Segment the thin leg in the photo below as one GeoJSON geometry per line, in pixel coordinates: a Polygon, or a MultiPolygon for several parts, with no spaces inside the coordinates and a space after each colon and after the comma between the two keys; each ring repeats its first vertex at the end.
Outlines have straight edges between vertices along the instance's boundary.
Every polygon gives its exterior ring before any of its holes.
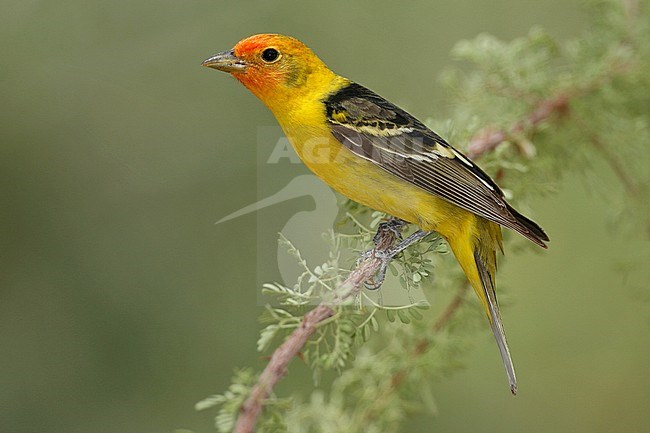
{"type": "Polygon", "coordinates": [[[429,231],[418,230],[412,234],[395,246],[385,251],[383,254],[385,254],[391,259],[411,245],[419,241],[433,232],[429,231]]]}
{"type": "Polygon", "coordinates": [[[376,247],[379,247],[379,244],[382,240],[384,232],[388,231],[392,233],[394,239],[402,240],[402,234],[401,232],[407,224],[405,221],[398,218],[391,217],[388,221],[379,224],[377,231],[373,239],[376,247]]]}
{"type": "Polygon", "coordinates": [[[379,224],[376,233],[372,239],[376,247],[361,254],[360,258],[357,261],[357,265],[362,261],[372,256],[376,255],[381,251],[382,253],[390,249],[396,240],[402,241],[402,236],[401,231],[407,224],[405,221],[394,217],[392,217],[387,221],[379,224]]]}
{"type": "Polygon", "coordinates": [[[372,280],[365,283],[366,288],[370,290],[376,290],[380,288],[384,281],[388,266],[393,258],[411,245],[419,241],[431,233],[430,231],[418,230],[394,246],[384,250],[378,249],[378,244],[382,237],[382,230],[391,230],[395,234],[395,238],[401,239],[401,230],[407,224],[401,220],[391,219],[383,226],[381,224],[374,239],[376,245],[375,249],[365,253],[364,255],[373,254],[382,260],[379,270],[372,280]]]}

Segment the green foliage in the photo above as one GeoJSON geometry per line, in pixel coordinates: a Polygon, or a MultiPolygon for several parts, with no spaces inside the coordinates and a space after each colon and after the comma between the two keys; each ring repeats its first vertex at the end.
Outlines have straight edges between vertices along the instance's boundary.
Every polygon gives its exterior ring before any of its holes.
{"type": "MultiPolygon", "coordinates": [[[[292,288],[276,283],[264,284],[263,293],[271,296],[280,306],[274,307],[268,305],[260,320],[265,326],[262,330],[258,342],[258,350],[264,351],[280,338],[285,337],[302,322],[304,313],[323,300],[330,301],[340,290],[341,283],[350,271],[349,266],[340,266],[341,257],[345,252],[369,249],[377,225],[387,216],[376,212],[370,215],[372,219],[367,228],[352,215],[347,216],[349,223],[355,230],[354,235],[331,232],[325,234],[331,247],[328,261],[311,268],[291,242],[281,235],[280,241],[302,266],[303,271],[292,288]]],[[[419,309],[428,308],[428,304],[413,301],[404,306],[390,307],[378,303],[363,292],[361,295],[341,305],[335,305],[335,315],[320,325],[313,339],[308,342],[301,353],[313,370],[315,382],[318,383],[323,371],[335,369],[339,371],[346,366],[355,348],[367,341],[373,333],[379,330],[377,312],[384,310],[390,322],[398,318],[403,323],[410,323],[412,319],[422,318],[419,309]]],[[[426,241],[402,254],[393,262],[392,270],[407,291],[419,289],[423,276],[428,276],[434,267],[428,253],[437,248],[442,250],[440,241],[438,237],[426,241]]]]}
{"type": "MultiPolygon", "coordinates": [[[[452,54],[463,66],[449,71],[442,77],[452,96],[454,110],[447,122],[430,125],[461,147],[485,127],[507,132],[507,141],[481,158],[481,165],[507,187],[505,193],[527,214],[525,201],[529,196],[552,193],[559,178],[569,172],[583,171],[590,186],[612,202],[612,215],[637,231],[640,225],[650,235],[650,208],[647,200],[650,181],[647,153],[650,146],[650,30],[649,3],[606,1],[591,2],[594,31],[562,45],[541,29],[534,29],[526,36],[507,43],[486,34],[457,44],[452,54]],[[567,103],[540,120],[531,115],[550,101],[566,99],[567,103]],[[611,170],[621,183],[615,191],[602,183],[602,170],[611,170]]],[[[286,400],[268,399],[258,432],[397,432],[407,415],[420,411],[436,412],[433,387],[436,379],[460,367],[462,354],[468,349],[472,331],[485,320],[473,298],[465,300],[464,278],[441,240],[434,237],[409,249],[392,263],[386,285],[401,284],[410,299],[415,292],[452,301],[447,311],[441,301],[423,314],[424,304],[413,301],[402,307],[388,307],[365,292],[345,305],[336,306],[334,316],[323,322],[302,352],[318,383],[323,380],[322,371],[336,370],[338,375],[304,401],[295,396],[288,411],[286,400]]],[[[336,233],[327,234],[331,249],[328,261],[316,266],[307,263],[287,238],[281,241],[304,269],[293,288],[270,282],[263,289],[278,305],[268,306],[261,319],[263,326],[258,343],[258,351],[270,351],[299,325],[305,313],[317,303],[333,298],[351,266],[344,258],[347,251],[359,253],[371,247],[371,238],[383,214],[372,213],[355,203],[346,203],[347,214],[336,233]]],[[[221,406],[216,422],[220,432],[228,431],[255,378],[249,371],[238,371],[228,392],[199,402],[197,409],[221,406]]]]}
{"type": "MultiPolygon", "coordinates": [[[[617,216],[650,213],[647,201],[640,198],[649,194],[650,173],[645,166],[650,142],[650,93],[650,20],[648,16],[648,1],[590,1],[594,32],[561,45],[541,29],[535,28],[525,37],[509,42],[500,41],[490,35],[480,35],[475,40],[458,42],[452,53],[456,59],[470,64],[470,68],[448,70],[442,80],[451,90],[454,124],[463,126],[463,131],[452,131],[452,142],[464,143],[486,126],[506,131],[520,121],[523,130],[510,134],[507,142],[481,160],[481,166],[493,175],[499,173],[508,193],[518,199],[554,191],[555,185],[564,173],[583,171],[593,190],[609,192],[609,186],[603,184],[602,163],[607,164],[621,182],[621,195],[607,198],[613,202],[612,214],[617,216]],[[549,121],[533,126],[530,114],[543,103],[558,97],[566,97],[569,105],[549,121]],[[515,182],[525,174],[526,182],[515,182]]],[[[650,219],[645,218],[646,231],[650,234],[650,219]]]]}

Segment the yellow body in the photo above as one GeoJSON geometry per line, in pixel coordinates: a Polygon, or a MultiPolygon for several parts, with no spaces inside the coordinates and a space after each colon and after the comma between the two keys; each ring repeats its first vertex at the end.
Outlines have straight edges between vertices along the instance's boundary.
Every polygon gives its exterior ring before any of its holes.
{"type": "MultiPolygon", "coordinates": [[[[269,34],[252,36],[239,42],[233,49],[218,54],[205,61],[204,65],[230,73],[260,99],[274,114],[297,153],[310,170],[338,192],[354,201],[417,225],[423,230],[437,232],[446,239],[485,309],[502,356],[513,394],[517,388],[515,375],[495,296],[496,251],[502,249],[501,228],[498,224],[462,208],[431,193],[381,167],[371,153],[352,153],[333,133],[332,123],[347,123],[353,131],[366,133],[366,137],[393,137],[408,131],[410,123],[402,124],[400,131],[382,121],[396,117],[395,106],[375,103],[382,98],[375,94],[345,94],[354,84],[331,71],[312,51],[299,41],[286,36],[269,34]],[[334,111],[331,98],[340,95],[347,97],[346,112],[334,111]],[[374,119],[364,123],[365,118],[374,119]]],[[[500,195],[498,205],[508,214],[501,221],[543,247],[548,238],[541,228],[511,208],[500,195]]],[[[441,142],[421,153],[402,153],[403,158],[427,158],[430,152],[439,152],[437,158],[459,158],[464,162],[460,169],[476,174],[475,165],[445,143],[441,142]]],[[[478,187],[500,192],[495,184],[488,182],[487,176],[479,170],[478,187]]],[[[363,141],[352,135],[347,137],[354,147],[367,151],[363,141]]],[[[465,196],[456,197],[459,203],[468,201],[474,190],[470,190],[465,196]]],[[[397,154],[397,148],[382,149],[397,154]]],[[[454,181],[451,174],[444,182],[454,181]]]]}
{"type": "Polygon", "coordinates": [[[315,76],[297,100],[294,96],[291,100],[262,99],[274,114],[298,155],[311,171],[338,192],[354,201],[417,225],[423,230],[436,232],[446,239],[484,307],[489,319],[492,319],[474,258],[474,250],[478,248],[493,277],[496,269],[496,250],[501,248],[501,230],[500,226],[433,195],[387,172],[373,163],[359,157],[343,146],[330,132],[321,101],[329,94],[350,82],[346,79],[335,75],[329,71],[315,76]]]}

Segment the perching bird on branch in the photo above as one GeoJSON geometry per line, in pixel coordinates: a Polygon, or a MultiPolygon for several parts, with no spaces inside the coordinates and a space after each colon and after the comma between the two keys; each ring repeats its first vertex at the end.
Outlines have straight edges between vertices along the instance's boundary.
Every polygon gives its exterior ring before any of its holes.
{"type": "Polygon", "coordinates": [[[446,239],[484,307],[501,354],[513,395],[517,389],[515,373],[499,311],[495,290],[496,252],[502,249],[501,225],[516,231],[543,248],[549,239],[537,224],[520,214],[506,202],[502,192],[493,180],[468,158],[411,115],[368,89],[334,73],[304,44],[290,36],[262,34],[249,37],[237,43],[233,49],[216,54],[203,62],[204,66],[227,72],[241,82],[272,111],[301,159],[315,174],[340,193],[354,201],[417,225],[420,229],[392,250],[386,257],[387,262],[407,246],[434,231],[446,239]]]}

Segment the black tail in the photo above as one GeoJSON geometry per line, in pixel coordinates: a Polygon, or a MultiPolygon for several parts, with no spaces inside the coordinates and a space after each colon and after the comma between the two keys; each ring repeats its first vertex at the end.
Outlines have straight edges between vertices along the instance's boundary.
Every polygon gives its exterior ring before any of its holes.
{"type": "Polygon", "coordinates": [[[541,227],[533,221],[521,214],[509,205],[507,205],[510,212],[516,220],[518,224],[514,224],[510,227],[541,247],[548,248],[545,242],[550,241],[547,235],[541,227]]]}

